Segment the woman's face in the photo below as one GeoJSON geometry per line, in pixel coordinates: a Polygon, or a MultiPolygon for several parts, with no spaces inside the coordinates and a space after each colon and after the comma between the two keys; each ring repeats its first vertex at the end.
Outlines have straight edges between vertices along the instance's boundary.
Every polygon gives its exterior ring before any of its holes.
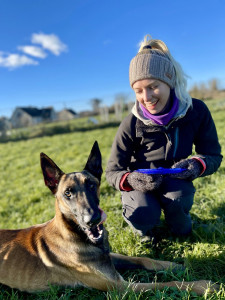
{"type": "Polygon", "coordinates": [[[153,79],[144,79],[135,82],[132,87],[136,95],[136,99],[152,114],[157,114],[161,112],[164,108],[170,96],[170,87],[165,83],[159,80],[153,79]]]}

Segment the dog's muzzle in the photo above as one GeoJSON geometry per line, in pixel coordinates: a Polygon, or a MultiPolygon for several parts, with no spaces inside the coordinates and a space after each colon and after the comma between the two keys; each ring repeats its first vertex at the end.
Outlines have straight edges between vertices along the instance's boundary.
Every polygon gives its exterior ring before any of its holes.
{"type": "Polygon", "coordinates": [[[100,218],[98,218],[98,221],[96,225],[95,222],[97,219],[91,221],[90,219],[89,224],[90,227],[85,227],[84,230],[89,240],[95,244],[98,244],[102,242],[103,238],[103,223],[106,219],[107,217],[104,211],[100,208],[99,207],[100,214],[100,218]]]}

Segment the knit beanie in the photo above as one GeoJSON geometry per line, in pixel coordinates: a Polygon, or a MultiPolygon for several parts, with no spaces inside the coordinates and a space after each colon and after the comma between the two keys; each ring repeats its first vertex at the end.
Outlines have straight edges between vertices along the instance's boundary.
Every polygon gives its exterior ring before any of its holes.
{"type": "Polygon", "coordinates": [[[157,49],[152,49],[151,46],[147,45],[132,59],[130,63],[129,74],[129,79],[131,88],[135,82],[139,80],[148,79],[157,79],[162,81],[168,84],[170,88],[174,88],[175,84],[176,76],[175,69],[171,61],[167,55],[161,51],[157,49]]]}

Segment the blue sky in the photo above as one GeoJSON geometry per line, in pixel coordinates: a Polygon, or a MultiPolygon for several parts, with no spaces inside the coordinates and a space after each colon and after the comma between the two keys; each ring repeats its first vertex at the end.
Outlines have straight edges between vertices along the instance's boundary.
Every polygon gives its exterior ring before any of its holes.
{"type": "Polygon", "coordinates": [[[138,50],[138,44],[143,38],[145,34],[150,34],[154,38],[163,40],[168,46],[172,54],[181,64],[185,72],[191,77],[188,84],[207,82],[213,78],[218,78],[225,89],[225,0],[191,0],[187,1],[175,0],[166,1],[138,0],[55,0],[0,0],[0,115],[10,116],[16,106],[32,106],[41,107],[52,106],[57,110],[67,107],[79,111],[91,109],[90,100],[94,98],[100,98],[106,106],[112,104],[117,94],[126,93],[130,99],[134,99],[128,80],[129,62],[138,50]]]}

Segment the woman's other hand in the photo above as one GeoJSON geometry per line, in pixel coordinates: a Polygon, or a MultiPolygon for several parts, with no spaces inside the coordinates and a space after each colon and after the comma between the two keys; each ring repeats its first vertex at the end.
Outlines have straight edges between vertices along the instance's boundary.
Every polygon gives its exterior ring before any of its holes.
{"type": "Polygon", "coordinates": [[[131,187],[135,190],[137,190],[143,192],[153,191],[159,187],[161,183],[163,178],[162,175],[155,174],[149,175],[142,173],[141,173],[134,171],[127,176],[127,181],[131,187]]]}
{"type": "Polygon", "coordinates": [[[189,159],[184,159],[176,163],[171,167],[174,168],[182,168],[186,169],[186,170],[180,173],[174,174],[170,174],[170,177],[175,178],[189,180],[191,181],[199,177],[202,172],[203,168],[202,164],[197,159],[193,158],[189,159]]]}

